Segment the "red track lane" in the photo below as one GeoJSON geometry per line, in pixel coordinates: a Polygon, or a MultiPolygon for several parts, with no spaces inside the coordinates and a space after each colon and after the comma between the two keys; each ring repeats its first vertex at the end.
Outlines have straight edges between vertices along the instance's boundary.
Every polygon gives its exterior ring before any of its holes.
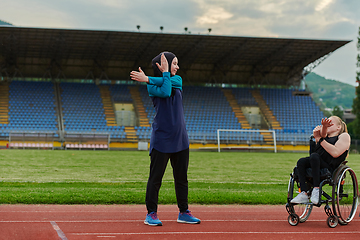
{"type": "Polygon", "coordinates": [[[193,205],[190,209],[194,215],[202,220],[201,225],[181,224],[176,222],[178,211],[175,205],[160,205],[158,211],[159,218],[163,222],[163,226],[153,227],[143,224],[146,212],[145,206],[133,205],[111,205],[107,206],[81,205],[0,205],[0,240],[6,239],[17,240],[50,240],[54,239],[58,240],[127,239],[194,239],[198,240],[207,239],[276,239],[330,239],[360,239],[360,219],[357,213],[352,222],[345,226],[338,225],[335,229],[329,228],[326,223],[327,217],[322,208],[314,208],[309,219],[305,223],[301,223],[297,226],[290,226],[287,221],[288,215],[284,206],[246,206],[242,205],[210,206],[193,205]]]}

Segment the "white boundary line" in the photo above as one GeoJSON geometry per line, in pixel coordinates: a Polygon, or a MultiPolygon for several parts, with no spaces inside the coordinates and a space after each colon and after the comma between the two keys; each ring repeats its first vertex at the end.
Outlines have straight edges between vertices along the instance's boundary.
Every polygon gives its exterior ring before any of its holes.
{"type": "MultiPolygon", "coordinates": [[[[128,223],[143,222],[143,220],[139,220],[138,219],[134,220],[64,220],[52,221],[51,223],[61,222],[62,223],[128,223]]],[[[239,220],[202,220],[202,222],[287,222],[286,220],[282,219],[277,220],[255,219],[249,220],[251,219],[243,219],[239,220]]],[[[0,223],[47,223],[50,221],[24,221],[8,220],[10,221],[2,220],[4,221],[0,221],[0,223]]],[[[312,220],[308,220],[305,222],[326,222],[326,219],[313,219],[312,220]]],[[[163,219],[160,221],[165,222],[176,222],[176,219],[166,220],[163,219]]],[[[352,222],[360,222],[360,219],[356,219],[351,221],[352,222]]]]}
{"type": "Polygon", "coordinates": [[[54,229],[57,233],[61,240],[68,240],[67,238],[63,232],[59,227],[56,222],[52,221],[50,222],[54,229]]]}
{"type": "Polygon", "coordinates": [[[360,232],[360,231],[344,232],[327,232],[329,231],[323,232],[317,232],[319,231],[313,232],[304,232],[306,231],[298,232],[224,232],[220,231],[218,232],[152,232],[132,233],[69,233],[72,235],[84,236],[99,235],[105,235],[103,236],[110,235],[165,235],[186,234],[274,234],[278,235],[283,234],[359,234],[360,232]]]}
{"type": "MultiPolygon", "coordinates": [[[[103,238],[111,238],[116,236],[149,235],[164,235],[197,234],[230,234],[232,235],[237,234],[241,235],[250,234],[255,234],[259,235],[268,234],[273,234],[277,235],[286,234],[347,234],[345,235],[354,234],[360,234],[360,230],[358,231],[344,231],[338,232],[320,231],[307,231],[295,232],[291,231],[279,232],[275,232],[241,231],[237,232],[231,231],[228,232],[224,231],[220,231],[218,232],[214,231],[204,232],[206,231],[198,232],[159,232],[143,232],[105,233],[68,233],[69,235],[84,236],[97,236],[103,238]]],[[[142,220],[85,220],[71,221],[62,220],[58,221],[50,221],[50,223],[58,235],[61,240],[69,240],[64,233],[57,224],[56,222],[69,223],[92,223],[131,222],[142,222],[142,220]]],[[[202,222],[268,222],[285,222],[285,220],[248,220],[245,219],[241,220],[206,220],[202,222]]],[[[0,221],[0,223],[49,223],[49,221],[0,221]]],[[[315,219],[317,220],[308,220],[308,222],[321,222],[325,220],[315,219]]],[[[171,222],[176,220],[161,220],[164,222],[171,222]]],[[[360,220],[353,220],[357,222],[360,220]]]]}

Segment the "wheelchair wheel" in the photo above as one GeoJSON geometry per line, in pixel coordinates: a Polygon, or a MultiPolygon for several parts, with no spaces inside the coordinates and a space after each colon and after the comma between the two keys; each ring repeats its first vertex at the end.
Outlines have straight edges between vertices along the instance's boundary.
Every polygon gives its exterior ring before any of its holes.
{"type": "MultiPolygon", "coordinates": [[[[299,222],[302,223],[306,221],[309,217],[311,213],[313,206],[312,204],[291,204],[294,211],[292,212],[295,214],[299,217],[299,222]]],[[[290,177],[288,188],[288,197],[290,200],[297,196],[298,192],[297,189],[298,191],[297,185],[294,179],[295,178],[290,177]]]]}
{"type": "Polygon", "coordinates": [[[334,216],[329,216],[327,219],[327,223],[329,227],[334,228],[337,226],[338,222],[338,217],[334,216]]]}
{"type": "Polygon", "coordinates": [[[299,216],[296,214],[290,214],[288,217],[288,221],[291,226],[295,226],[298,225],[299,221],[300,223],[299,216]]]}
{"type": "Polygon", "coordinates": [[[358,204],[358,187],[357,180],[356,176],[354,172],[351,168],[347,167],[342,170],[338,175],[336,179],[335,185],[333,188],[333,198],[335,198],[333,205],[334,214],[339,217],[339,222],[341,225],[345,225],[350,222],[353,218],[355,216],[358,204]],[[334,204],[336,204],[336,209],[334,208],[334,204]]]}

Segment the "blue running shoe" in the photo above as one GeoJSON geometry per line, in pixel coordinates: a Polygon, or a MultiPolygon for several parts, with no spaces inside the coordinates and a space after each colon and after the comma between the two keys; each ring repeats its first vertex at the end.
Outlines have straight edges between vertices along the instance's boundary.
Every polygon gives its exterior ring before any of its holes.
{"type": "Polygon", "coordinates": [[[200,219],[197,218],[193,216],[189,210],[185,210],[187,211],[183,213],[180,212],[177,220],[178,223],[184,223],[195,224],[199,224],[201,222],[200,219]]]}
{"type": "Polygon", "coordinates": [[[156,212],[151,212],[151,213],[146,215],[146,219],[145,219],[144,223],[151,226],[162,226],[162,222],[158,219],[157,214],[156,212]]]}

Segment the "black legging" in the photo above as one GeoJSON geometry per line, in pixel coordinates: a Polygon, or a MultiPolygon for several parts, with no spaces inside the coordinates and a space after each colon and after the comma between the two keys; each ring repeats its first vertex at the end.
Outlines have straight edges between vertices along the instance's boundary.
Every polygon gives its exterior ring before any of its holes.
{"type": "Polygon", "coordinates": [[[328,168],[330,172],[331,170],[332,172],[331,168],[328,163],[323,160],[318,153],[313,153],[308,157],[302,158],[298,160],[297,165],[297,166],[299,173],[299,179],[301,191],[307,191],[306,176],[306,171],[307,167],[312,169],[313,181],[313,186],[315,187],[319,187],[320,183],[320,169],[324,168],[328,168]]]}
{"type": "Polygon", "coordinates": [[[188,208],[188,185],[187,174],[189,162],[189,149],[184,150],[176,153],[163,153],[153,149],[151,153],[150,173],[147,185],[146,194],[146,206],[149,213],[153,212],[157,212],[158,198],[159,190],[161,186],[163,176],[169,159],[171,163],[173,169],[173,173],[175,185],[175,189],[178,206],[180,212],[185,212],[188,208]]]}

